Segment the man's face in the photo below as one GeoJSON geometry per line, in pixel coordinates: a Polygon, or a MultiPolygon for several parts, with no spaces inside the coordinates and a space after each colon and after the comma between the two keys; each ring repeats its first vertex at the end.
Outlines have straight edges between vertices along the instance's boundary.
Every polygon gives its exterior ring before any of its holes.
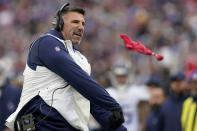
{"type": "Polygon", "coordinates": [[[177,80],[172,82],[171,83],[171,87],[172,89],[175,94],[185,93],[187,90],[187,84],[185,80],[177,80]]]}
{"type": "Polygon", "coordinates": [[[62,32],[61,32],[63,35],[65,40],[71,40],[71,41],[74,45],[76,44],[80,44],[81,41],[84,33],[84,27],[85,23],[84,16],[81,14],[77,12],[69,12],[65,14],[62,17],[64,22],[64,26],[62,32]]]}
{"type": "Polygon", "coordinates": [[[152,105],[157,104],[155,105],[160,105],[164,102],[165,98],[163,90],[160,88],[153,88],[151,91],[151,97],[150,104],[152,105]]]}
{"type": "Polygon", "coordinates": [[[128,76],[126,75],[116,75],[116,79],[117,83],[121,85],[126,84],[127,84],[128,80],[128,76]]]}
{"type": "Polygon", "coordinates": [[[165,99],[164,93],[162,89],[160,88],[152,88],[151,92],[151,96],[150,103],[152,111],[157,112],[159,111],[160,107],[164,101],[165,99]]]}
{"type": "Polygon", "coordinates": [[[197,80],[194,80],[190,82],[191,94],[195,96],[197,96],[197,80]]]}

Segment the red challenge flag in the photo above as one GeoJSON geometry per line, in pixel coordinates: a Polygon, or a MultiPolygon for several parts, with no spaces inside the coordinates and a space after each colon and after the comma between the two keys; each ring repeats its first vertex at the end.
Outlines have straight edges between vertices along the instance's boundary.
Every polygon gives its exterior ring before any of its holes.
{"type": "Polygon", "coordinates": [[[120,35],[121,39],[123,39],[125,47],[129,50],[141,53],[142,54],[155,56],[158,61],[159,61],[163,60],[163,56],[161,54],[157,54],[144,46],[140,41],[138,41],[136,42],[131,39],[131,38],[124,34],[122,34],[120,35]]]}

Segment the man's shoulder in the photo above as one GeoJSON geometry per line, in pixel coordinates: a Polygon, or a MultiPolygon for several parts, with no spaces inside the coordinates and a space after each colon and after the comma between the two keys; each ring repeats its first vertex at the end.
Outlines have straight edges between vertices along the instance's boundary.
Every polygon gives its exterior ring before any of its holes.
{"type": "Polygon", "coordinates": [[[62,41],[60,41],[54,37],[53,37],[47,33],[45,33],[41,35],[36,39],[34,41],[32,44],[33,45],[38,45],[39,46],[41,44],[46,46],[46,48],[49,44],[52,45],[63,47],[65,46],[60,42],[62,41]]]}
{"type": "Polygon", "coordinates": [[[161,110],[165,111],[166,109],[166,111],[171,108],[175,106],[176,106],[175,101],[174,101],[168,96],[164,102],[161,107],[161,110]]]}
{"type": "Polygon", "coordinates": [[[145,87],[147,86],[141,85],[133,85],[129,87],[128,92],[131,93],[138,95],[140,94],[141,95],[149,95],[149,92],[147,88],[145,87]]]}
{"type": "Polygon", "coordinates": [[[18,87],[13,86],[9,84],[5,86],[7,87],[6,88],[9,93],[14,94],[20,94],[21,93],[21,89],[18,87]]]}
{"type": "Polygon", "coordinates": [[[43,42],[50,41],[48,42],[55,41],[57,42],[58,40],[51,36],[47,33],[45,33],[41,35],[35,40],[38,41],[43,42]]]}
{"type": "Polygon", "coordinates": [[[18,99],[20,97],[22,90],[21,88],[14,86],[13,86],[9,84],[8,84],[3,87],[5,88],[3,92],[3,93],[7,100],[13,99],[11,100],[18,99]],[[8,94],[10,95],[7,95],[8,94]],[[10,97],[11,96],[13,97],[10,97]]]}
{"type": "Polygon", "coordinates": [[[137,91],[146,89],[145,88],[145,86],[144,85],[140,85],[132,84],[134,85],[130,85],[129,88],[131,90],[136,90],[137,91]]]}
{"type": "Polygon", "coordinates": [[[171,102],[170,98],[168,96],[162,105],[162,107],[164,107],[168,106],[171,102]]]}
{"type": "Polygon", "coordinates": [[[187,104],[192,102],[193,100],[194,99],[190,96],[191,97],[186,98],[184,102],[184,104],[187,104]]]}

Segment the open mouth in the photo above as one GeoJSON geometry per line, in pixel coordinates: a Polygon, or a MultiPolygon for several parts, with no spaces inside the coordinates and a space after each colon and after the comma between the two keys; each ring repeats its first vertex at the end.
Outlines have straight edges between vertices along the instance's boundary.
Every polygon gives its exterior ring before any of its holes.
{"type": "Polygon", "coordinates": [[[80,33],[74,33],[73,35],[80,37],[83,35],[80,33]]]}

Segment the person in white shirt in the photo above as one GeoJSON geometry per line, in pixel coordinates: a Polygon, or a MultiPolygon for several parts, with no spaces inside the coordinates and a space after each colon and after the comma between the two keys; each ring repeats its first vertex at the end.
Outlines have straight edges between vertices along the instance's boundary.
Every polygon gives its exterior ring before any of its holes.
{"type": "MultiPolygon", "coordinates": [[[[116,63],[113,65],[111,73],[112,75],[112,83],[113,87],[107,88],[107,90],[111,96],[119,102],[122,107],[125,120],[124,126],[130,131],[139,131],[141,128],[141,126],[139,122],[139,107],[140,107],[144,107],[141,105],[139,106],[140,102],[145,103],[143,102],[147,102],[147,104],[150,97],[149,93],[145,86],[141,85],[131,85],[130,78],[131,69],[129,64],[125,64],[128,62],[121,61],[116,63]]],[[[146,103],[144,104],[147,105],[146,103]]]]}

